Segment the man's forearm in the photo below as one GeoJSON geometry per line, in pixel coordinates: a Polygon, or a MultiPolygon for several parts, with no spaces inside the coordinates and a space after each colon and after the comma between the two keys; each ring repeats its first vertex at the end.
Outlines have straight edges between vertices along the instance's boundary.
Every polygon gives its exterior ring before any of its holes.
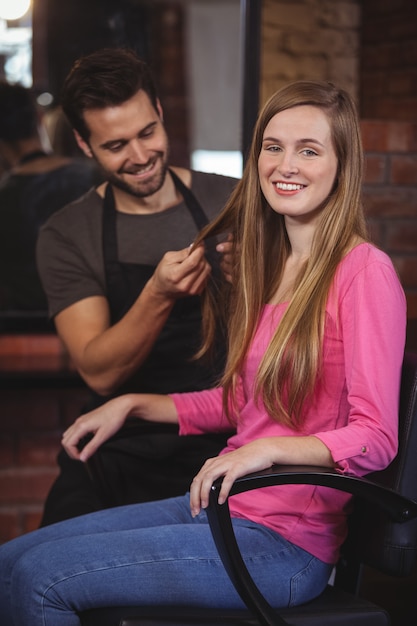
{"type": "Polygon", "coordinates": [[[101,395],[108,395],[116,391],[142,364],[146,359],[166,322],[174,304],[174,300],[154,295],[147,284],[131,308],[120,321],[105,330],[94,338],[86,345],[80,362],[76,364],[80,374],[91,388],[101,395]]]}

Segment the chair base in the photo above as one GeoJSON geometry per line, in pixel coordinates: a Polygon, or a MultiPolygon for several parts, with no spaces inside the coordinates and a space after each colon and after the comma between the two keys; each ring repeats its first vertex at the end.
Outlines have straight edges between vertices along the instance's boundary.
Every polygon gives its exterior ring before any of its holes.
{"type": "MultiPolygon", "coordinates": [[[[82,626],[259,626],[259,621],[246,611],[233,611],[217,609],[202,609],[186,607],[142,607],[112,607],[87,611],[82,614],[82,626]]],[[[305,605],[280,610],[278,614],[292,626],[391,626],[391,619],[386,611],[370,602],[353,596],[329,586],[320,597],[305,605]]]]}

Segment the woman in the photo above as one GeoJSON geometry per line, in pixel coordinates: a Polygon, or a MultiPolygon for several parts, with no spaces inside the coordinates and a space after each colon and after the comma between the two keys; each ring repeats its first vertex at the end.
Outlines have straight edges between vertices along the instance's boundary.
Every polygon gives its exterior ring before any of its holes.
{"type": "MultiPolygon", "coordinates": [[[[223,569],[212,541],[205,513],[210,486],[217,477],[224,477],[219,499],[224,500],[235,477],[279,463],[325,465],[360,476],[387,466],[396,454],[399,384],[405,337],[405,297],[389,258],[367,241],[361,202],[362,154],[358,121],[350,96],[330,84],[304,81],[289,85],[272,96],[260,114],[244,175],[220,217],[204,230],[195,245],[216,232],[232,232],[235,252],[231,287],[222,294],[213,291],[206,313],[206,340],[201,352],[209,349],[218,310],[229,311],[229,355],[221,386],[213,390],[165,396],[127,394],[80,418],[64,433],[63,444],[70,456],[84,461],[130,417],[177,423],[183,435],[230,429],[230,421],[237,427],[226,448],[217,458],[207,460],[184,497],[103,511],[57,524],[19,538],[0,548],[0,623],[65,626],[79,625],[77,612],[91,607],[124,604],[169,604],[235,607],[243,605],[223,569]],[[88,433],[95,434],[80,453],[76,444],[88,433]]],[[[271,488],[232,497],[231,508],[235,531],[250,572],[269,601],[276,607],[295,605],[317,596],[324,588],[345,536],[349,496],[326,488],[296,485],[271,488]]]]}

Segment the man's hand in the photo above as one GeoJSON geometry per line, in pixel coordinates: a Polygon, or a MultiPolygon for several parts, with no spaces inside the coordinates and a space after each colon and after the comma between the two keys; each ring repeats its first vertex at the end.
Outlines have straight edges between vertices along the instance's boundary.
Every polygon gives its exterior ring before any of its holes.
{"type": "Polygon", "coordinates": [[[164,298],[169,298],[176,299],[187,296],[199,295],[205,287],[211,271],[211,268],[204,255],[204,247],[199,245],[196,249],[187,248],[179,251],[167,252],[162,258],[149,282],[154,292],[164,298]]]}
{"type": "Polygon", "coordinates": [[[66,347],[79,373],[90,387],[103,396],[114,393],[142,364],[148,356],[163,328],[176,300],[186,296],[200,294],[205,287],[211,268],[204,256],[204,246],[199,246],[194,251],[190,248],[166,253],[134,303],[120,321],[112,325],[108,301],[102,296],[93,296],[79,301],[65,309],[56,316],[55,322],[58,333],[66,347]]]}

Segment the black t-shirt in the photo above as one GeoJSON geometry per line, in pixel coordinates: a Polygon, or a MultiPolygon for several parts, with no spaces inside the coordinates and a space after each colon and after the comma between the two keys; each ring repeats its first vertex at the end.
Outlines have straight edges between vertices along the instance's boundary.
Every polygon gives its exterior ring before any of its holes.
{"type": "MultiPolygon", "coordinates": [[[[83,197],[54,214],[41,229],[38,241],[37,252],[38,267],[44,289],[48,297],[49,313],[51,317],[78,301],[91,296],[107,296],[102,244],[103,200],[95,190],[91,190],[83,197]]],[[[197,233],[197,228],[185,204],[182,202],[162,212],[146,215],[118,213],[116,222],[118,246],[121,262],[157,265],[166,251],[183,249],[192,243],[197,233]]],[[[223,207],[238,180],[229,177],[192,171],[192,190],[209,220],[213,219],[223,207]]]]}

